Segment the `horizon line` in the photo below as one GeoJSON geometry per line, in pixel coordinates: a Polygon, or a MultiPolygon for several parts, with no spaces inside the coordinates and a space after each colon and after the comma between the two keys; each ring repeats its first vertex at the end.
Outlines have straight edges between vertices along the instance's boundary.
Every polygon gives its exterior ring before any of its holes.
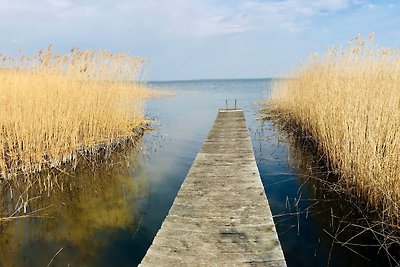
{"type": "Polygon", "coordinates": [[[257,78],[206,78],[188,79],[181,79],[163,80],[150,80],[146,82],[185,82],[204,81],[222,81],[227,80],[225,81],[232,80],[267,80],[278,79],[282,77],[261,77],[257,78]]]}

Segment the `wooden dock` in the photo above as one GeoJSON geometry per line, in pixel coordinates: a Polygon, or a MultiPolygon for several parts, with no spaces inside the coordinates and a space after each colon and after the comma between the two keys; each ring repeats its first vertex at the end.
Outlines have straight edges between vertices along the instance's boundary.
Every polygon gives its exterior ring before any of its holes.
{"type": "Polygon", "coordinates": [[[255,160],[251,142],[242,110],[220,110],[210,132],[181,187],[173,204],[167,216],[147,253],[139,266],[286,266],[283,252],[276,231],[272,216],[255,160]]]}

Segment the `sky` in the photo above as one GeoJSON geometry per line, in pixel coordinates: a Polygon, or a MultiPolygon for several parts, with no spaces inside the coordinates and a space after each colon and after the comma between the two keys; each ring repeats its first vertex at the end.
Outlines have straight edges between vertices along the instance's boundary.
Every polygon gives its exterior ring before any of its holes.
{"type": "Polygon", "coordinates": [[[284,76],[294,68],[312,52],[322,52],[329,47],[347,44],[357,33],[366,39],[371,32],[375,32],[375,42],[385,47],[400,47],[400,1],[326,0],[166,0],[38,0],[0,0],[0,53],[15,55],[20,48],[26,54],[32,54],[52,43],[56,52],[64,54],[69,52],[71,48],[77,46],[83,49],[91,48],[137,55],[149,60],[144,79],[151,80],[227,79],[236,78],[263,78],[284,76]]]}

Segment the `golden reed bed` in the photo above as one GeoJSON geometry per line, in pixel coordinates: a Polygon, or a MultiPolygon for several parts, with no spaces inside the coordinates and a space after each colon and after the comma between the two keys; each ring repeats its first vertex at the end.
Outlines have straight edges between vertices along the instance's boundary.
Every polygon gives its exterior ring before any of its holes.
{"type": "Polygon", "coordinates": [[[145,123],[143,108],[144,100],[149,96],[149,92],[145,86],[137,81],[145,61],[141,58],[122,54],[110,54],[106,52],[89,50],[81,51],[77,48],[72,49],[71,53],[63,56],[55,54],[50,45],[47,50],[40,50],[36,55],[29,57],[22,55],[15,57],[0,55],[0,178],[9,179],[21,173],[26,174],[37,172],[46,167],[56,167],[61,164],[69,162],[76,157],[78,153],[97,153],[98,145],[106,146],[118,140],[128,138],[132,135],[133,131],[145,123]]]}
{"type": "Polygon", "coordinates": [[[358,36],[352,41],[347,49],[339,48],[329,49],[323,57],[313,55],[296,70],[290,79],[275,80],[269,109],[277,113],[279,118],[287,125],[293,126],[301,135],[311,137],[330,165],[340,173],[340,182],[345,190],[353,195],[371,211],[378,211],[382,221],[398,228],[400,223],[400,51],[396,49],[385,49],[373,44],[373,33],[369,41],[363,40],[358,36]]]}

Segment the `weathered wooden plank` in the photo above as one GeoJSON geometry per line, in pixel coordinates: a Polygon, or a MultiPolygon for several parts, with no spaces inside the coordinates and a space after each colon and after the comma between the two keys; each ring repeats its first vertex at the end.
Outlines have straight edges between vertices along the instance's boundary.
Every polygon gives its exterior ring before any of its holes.
{"type": "Polygon", "coordinates": [[[251,143],[242,110],[220,110],[209,134],[195,160],[168,214],[140,266],[287,266],[284,257],[275,228],[272,216],[255,161],[251,143]]]}

